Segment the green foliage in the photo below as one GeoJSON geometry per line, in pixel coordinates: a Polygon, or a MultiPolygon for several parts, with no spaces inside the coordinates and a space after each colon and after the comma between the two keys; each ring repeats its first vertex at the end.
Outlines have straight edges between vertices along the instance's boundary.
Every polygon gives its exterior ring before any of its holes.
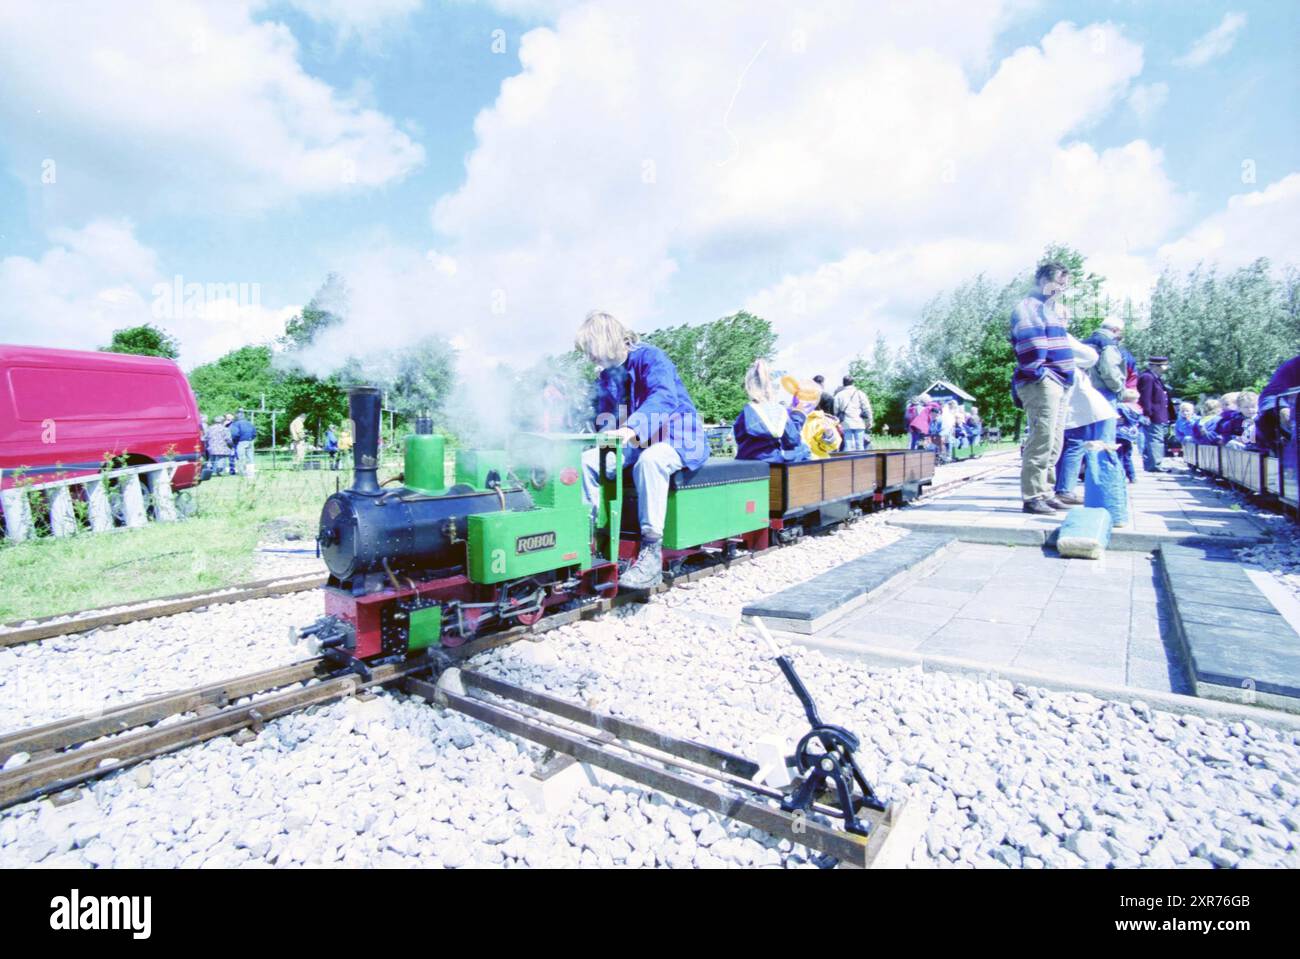
{"type": "Polygon", "coordinates": [[[906,402],[898,362],[883,333],[878,333],[870,361],[859,355],[849,364],[848,375],[853,377],[856,386],[868,396],[872,406],[875,430],[880,431],[887,423],[892,433],[897,433],[902,429],[906,402]]]}
{"type": "Polygon", "coordinates": [[[1181,279],[1168,271],[1159,278],[1151,298],[1149,321],[1128,333],[1127,344],[1141,362],[1151,355],[1167,355],[1172,361],[1166,380],[1178,396],[1197,397],[1250,388],[1265,384],[1276,368],[1300,349],[1300,275],[1291,267],[1280,280],[1273,279],[1267,259],[1261,259],[1221,277],[1214,268],[1197,267],[1181,279]]]}
{"type": "Polygon", "coordinates": [[[263,395],[268,409],[283,409],[284,397],[282,377],[273,367],[270,347],[264,346],[248,346],[229,352],[217,360],[195,368],[189,375],[190,384],[195,394],[201,411],[209,417],[261,407],[263,395]]]}
{"type": "MultiPolygon", "coordinates": [[[[1095,331],[1114,308],[1110,297],[1104,293],[1105,278],[1088,270],[1085,257],[1078,251],[1061,244],[1049,244],[1036,266],[1050,261],[1063,264],[1070,272],[1070,282],[1068,288],[1057,298],[1069,315],[1069,331],[1079,339],[1085,339],[1095,331]]],[[[1031,275],[1027,287],[1033,284],[1031,275]]]]}
{"type": "Polygon", "coordinates": [[[1033,276],[1027,273],[999,288],[982,275],[962,284],[949,294],[934,298],[923,310],[920,320],[912,327],[910,342],[902,360],[899,380],[903,401],[942,378],[975,396],[983,420],[987,425],[1011,425],[1016,418],[1008,387],[1014,370],[1014,359],[1009,343],[1009,316],[1014,306],[1028,291],[1033,276]]]}
{"type": "Polygon", "coordinates": [[[322,331],[341,322],[346,312],[349,297],[344,280],[339,274],[331,272],[309,302],[300,313],[286,322],[285,331],[279,342],[289,351],[307,349],[322,331]]]}
{"type": "Polygon", "coordinates": [[[175,337],[150,323],[114,331],[110,344],[99,348],[102,352],[155,356],[176,359],[179,355],[179,344],[175,337]]]}
{"type": "Polygon", "coordinates": [[[644,340],[662,349],[674,363],[703,420],[712,423],[731,423],[747,402],[744,386],[745,373],[757,358],[771,359],[775,352],[776,336],[767,320],[743,310],[703,325],[672,327],[654,331],[645,336],[644,340]]]}

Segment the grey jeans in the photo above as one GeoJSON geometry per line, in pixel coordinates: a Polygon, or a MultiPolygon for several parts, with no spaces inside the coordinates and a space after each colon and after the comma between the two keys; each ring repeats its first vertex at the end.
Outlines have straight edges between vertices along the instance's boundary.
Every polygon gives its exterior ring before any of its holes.
{"type": "MultiPolygon", "coordinates": [[[[637,494],[638,516],[643,540],[662,540],[669,486],[672,474],[684,468],[678,452],[667,443],[660,442],[652,445],[637,456],[633,466],[633,478],[637,494]]],[[[585,501],[594,508],[600,495],[599,450],[592,448],[583,453],[583,488],[585,501]]]]}

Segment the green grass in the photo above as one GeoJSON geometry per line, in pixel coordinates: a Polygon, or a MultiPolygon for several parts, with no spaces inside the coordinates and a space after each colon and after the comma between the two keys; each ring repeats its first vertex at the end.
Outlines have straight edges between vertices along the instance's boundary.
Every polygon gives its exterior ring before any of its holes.
{"type": "MultiPolygon", "coordinates": [[[[256,546],[269,522],[282,519],[305,535],[302,546],[311,546],[323,501],[334,491],[336,477],[347,483],[351,472],[266,470],[251,478],[222,476],[201,484],[193,491],[198,512],[186,521],[99,534],[84,533],[67,539],[44,538],[22,543],[0,545],[0,623],[231,585],[253,579],[256,546]]],[[[396,472],[396,467],[381,469],[381,478],[396,472]]]]}

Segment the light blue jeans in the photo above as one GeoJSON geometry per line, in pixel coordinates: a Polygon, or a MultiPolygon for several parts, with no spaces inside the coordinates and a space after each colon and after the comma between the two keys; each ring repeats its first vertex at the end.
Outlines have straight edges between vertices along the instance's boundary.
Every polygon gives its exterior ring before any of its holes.
{"type": "Polygon", "coordinates": [[[1110,444],[1115,444],[1116,419],[1109,419],[1065,430],[1062,450],[1056,468],[1055,494],[1072,493],[1078,482],[1080,469],[1084,461],[1084,443],[1093,440],[1100,440],[1110,444]]]}
{"type": "Polygon", "coordinates": [[[867,447],[865,437],[866,433],[865,428],[861,429],[856,429],[844,428],[844,451],[864,451],[867,447]]]}
{"type": "MultiPolygon", "coordinates": [[[[670,480],[673,474],[684,467],[677,451],[669,443],[659,442],[640,452],[632,468],[637,497],[638,515],[643,541],[662,541],[670,480]]],[[[596,503],[600,497],[599,450],[591,448],[582,455],[584,500],[592,507],[594,517],[596,503]]]]}

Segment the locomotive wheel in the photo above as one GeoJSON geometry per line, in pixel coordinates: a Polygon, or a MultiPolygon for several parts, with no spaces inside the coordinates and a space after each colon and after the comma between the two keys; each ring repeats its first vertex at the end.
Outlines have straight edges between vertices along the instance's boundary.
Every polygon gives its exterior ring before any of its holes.
{"type": "Polygon", "coordinates": [[[545,608],[529,613],[523,613],[519,614],[515,617],[521,625],[531,626],[539,621],[545,613],[545,608]]]}

